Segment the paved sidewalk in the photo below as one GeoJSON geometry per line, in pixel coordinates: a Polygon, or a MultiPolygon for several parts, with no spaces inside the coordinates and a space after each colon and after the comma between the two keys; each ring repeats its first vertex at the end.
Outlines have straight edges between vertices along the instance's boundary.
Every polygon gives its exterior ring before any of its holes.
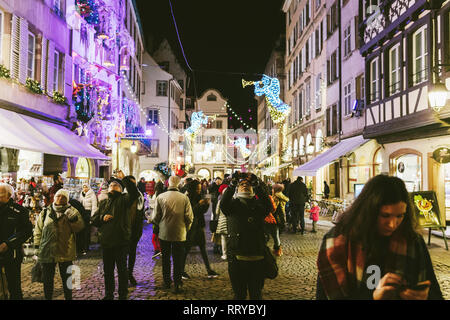
{"type": "MultiPolygon", "coordinates": [[[[153,254],[151,225],[146,225],[138,247],[138,253],[135,270],[135,277],[138,282],[138,286],[129,288],[129,299],[136,300],[170,300],[174,299],[191,300],[230,300],[233,296],[227,269],[227,262],[220,259],[220,255],[213,254],[212,244],[209,240],[207,246],[208,255],[212,268],[221,275],[215,279],[209,279],[198,248],[193,248],[187,259],[186,272],[193,278],[184,282],[185,293],[176,295],[170,290],[162,290],[162,271],[160,258],[152,259],[153,254]]],[[[323,219],[318,224],[318,233],[307,233],[303,235],[281,234],[283,256],[278,259],[280,271],[279,276],[274,280],[266,280],[263,295],[263,299],[292,300],[310,300],[315,298],[316,282],[317,277],[316,264],[317,255],[322,237],[333,224],[323,219]]],[[[101,257],[101,250],[97,248],[75,262],[81,269],[81,290],[74,290],[73,298],[77,300],[98,300],[103,298],[104,294],[103,267],[101,257]]],[[[429,248],[436,274],[445,298],[450,300],[450,252],[445,250],[443,240],[432,236],[432,243],[429,248]]],[[[43,286],[39,283],[31,283],[31,271],[32,263],[24,263],[22,270],[24,299],[43,299],[43,286]]],[[[55,278],[55,290],[54,299],[63,299],[61,280],[57,271],[55,278]]],[[[306,230],[311,230],[310,220],[306,218],[306,230]]],[[[207,240],[211,234],[207,231],[207,240]]]]}

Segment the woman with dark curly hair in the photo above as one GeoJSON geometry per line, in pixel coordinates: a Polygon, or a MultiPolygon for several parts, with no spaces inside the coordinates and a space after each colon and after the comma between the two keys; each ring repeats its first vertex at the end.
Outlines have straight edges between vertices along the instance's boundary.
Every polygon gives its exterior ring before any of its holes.
{"type": "Polygon", "coordinates": [[[210,204],[209,199],[202,199],[202,184],[197,180],[192,180],[187,186],[187,195],[190,200],[191,205],[194,215],[194,220],[190,229],[187,234],[186,245],[182,276],[185,280],[191,277],[185,272],[184,268],[186,263],[186,259],[192,246],[198,246],[200,250],[207,272],[209,278],[215,278],[219,276],[215,271],[211,269],[206,251],[205,222],[204,214],[207,212],[210,204]]]}
{"type": "Polygon", "coordinates": [[[364,187],[361,193],[352,205],[342,216],[335,227],[330,230],[324,237],[319,253],[317,263],[318,269],[317,290],[316,299],[363,299],[367,300],[396,299],[415,299],[419,300],[432,299],[443,299],[441,291],[435,275],[428,250],[422,237],[416,230],[417,226],[411,201],[404,183],[400,178],[383,175],[379,175],[369,180],[364,187]]]}

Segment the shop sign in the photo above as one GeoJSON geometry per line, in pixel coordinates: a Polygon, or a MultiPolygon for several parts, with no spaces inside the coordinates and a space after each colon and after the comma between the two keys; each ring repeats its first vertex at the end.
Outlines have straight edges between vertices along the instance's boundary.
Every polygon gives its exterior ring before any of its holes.
{"type": "Polygon", "coordinates": [[[450,161],[450,148],[444,147],[443,147],[436,149],[433,153],[433,159],[440,163],[449,163],[450,161]]]}
{"type": "Polygon", "coordinates": [[[420,191],[410,193],[410,196],[414,205],[414,212],[419,225],[426,228],[436,228],[445,227],[445,221],[442,221],[440,214],[440,211],[435,191],[420,191]]]}

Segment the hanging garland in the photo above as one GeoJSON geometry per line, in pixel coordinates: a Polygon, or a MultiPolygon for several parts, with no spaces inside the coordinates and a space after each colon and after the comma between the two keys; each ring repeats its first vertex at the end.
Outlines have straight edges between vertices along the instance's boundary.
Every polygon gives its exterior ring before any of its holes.
{"type": "Polygon", "coordinates": [[[75,107],[75,110],[77,114],[77,119],[81,121],[82,123],[86,123],[90,121],[94,116],[94,112],[92,112],[90,107],[91,103],[91,91],[92,85],[88,84],[76,84],[73,81],[73,99],[75,107]]]}

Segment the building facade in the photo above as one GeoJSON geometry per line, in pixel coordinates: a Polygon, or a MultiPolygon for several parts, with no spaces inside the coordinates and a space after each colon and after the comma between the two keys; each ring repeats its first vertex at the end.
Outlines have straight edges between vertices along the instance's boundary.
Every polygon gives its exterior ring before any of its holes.
{"type": "Polygon", "coordinates": [[[362,42],[360,51],[365,60],[366,103],[364,137],[376,140],[379,145],[377,151],[373,155],[373,173],[385,172],[403,179],[409,191],[435,190],[442,215],[448,222],[450,206],[450,165],[445,154],[449,152],[449,132],[450,104],[448,99],[444,100],[443,108],[433,108],[429,98],[436,83],[447,83],[447,97],[450,86],[449,27],[450,1],[398,1],[386,1],[374,4],[364,1],[360,7],[360,35],[362,42]]]}

